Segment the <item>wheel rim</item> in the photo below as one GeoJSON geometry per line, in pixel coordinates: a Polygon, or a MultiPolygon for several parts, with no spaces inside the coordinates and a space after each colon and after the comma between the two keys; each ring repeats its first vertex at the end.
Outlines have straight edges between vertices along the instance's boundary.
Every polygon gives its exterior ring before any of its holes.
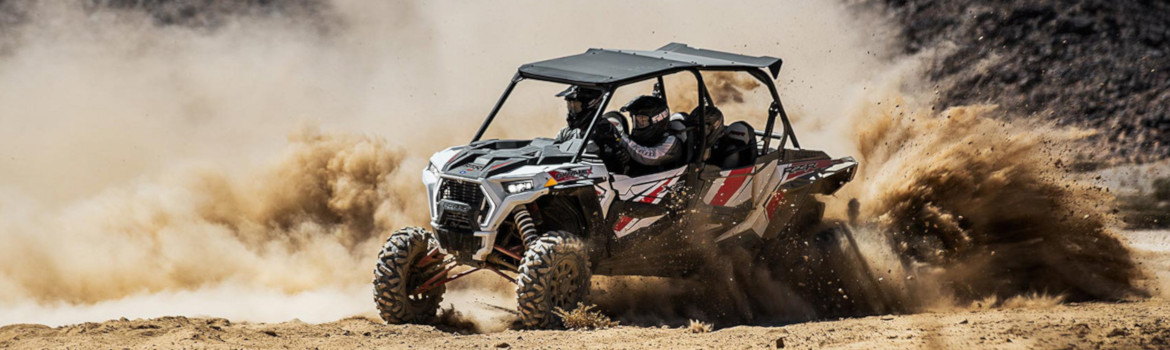
{"type": "Polygon", "coordinates": [[[578,265],[568,260],[563,260],[557,264],[554,270],[555,281],[552,286],[552,299],[554,308],[559,307],[566,310],[571,309],[578,300],[578,292],[581,286],[580,276],[581,272],[578,265]]]}
{"type": "Polygon", "coordinates": [[[416,293],[415,291],[430,279],[441,272],[433,271],[438,262],[432,263],[425,266],[416,266],[417,262],[421,260],[425,253],[414,256],[408,260],[408,265],[403,269],[403,273],[407,276],[406,292],[407,299],[413,304],[421,303],[434,298],[439,286],[426,291],[416,293]]]}

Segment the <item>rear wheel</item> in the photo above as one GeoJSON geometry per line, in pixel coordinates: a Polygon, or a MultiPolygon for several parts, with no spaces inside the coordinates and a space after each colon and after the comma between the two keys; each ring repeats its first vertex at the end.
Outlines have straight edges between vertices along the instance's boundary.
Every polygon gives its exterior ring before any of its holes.
{"type": "Polygon", "coordinates": [[[819,318],[870,314],[883,311],[886,307],[882,292],[848,230],[837,222],[825,222],[808,228],[803,238],[779,240],[769,247],[767,253],[774,277],[789,282],[816,313],[819,318]]]}
{"type": "Polygon", "coordinates": [[[527,328],[552,328],[562,326],[561,319],[553,313],[558,308],[568,311],[584,300],[589,290],[590,272],[583,242],[575,236],[565,231],[550,231],[532,243],[524,255],[519,268],[517,295],[522,325],[527,328]]]}
{"type": "Polygon", "coordinates": [[[818,239],[821,243],[821,250],[827,266],[832,272],[836,283],[828,289],[838,298],[832,311],[839,314],[868,314],[884,312],[887,307],[883,293],[869,266],[852,236],[852,232],[839,223],[832,223],[823,227],[818,239]]]}
{"type": "Polygon", "coordinates": [[[434,320],[445,289],[445,284],[419,293],[415,291],[430,279],[443,273],[443,265],[439,259],[420,265],[419,263],[433,249],[437,248],[438,244],[433,233],[417,227],[408,227],[392,233],[379,254],[373,281],[375,293],[374,299],[381,318],[388,324],[421,323],[428,323],[434,320]]]}
{"type": "Polygon", "coordinates": [[[791,220],[791,224],[788,228],[788,234],[798,236],[810,234],[817,229],[817,225],[821,224],[825,209],[825,204],[817,200],[811,195],[806,195],[806,197],[801,205],[797,206],[799,210],[795,217],[791,220]]]}

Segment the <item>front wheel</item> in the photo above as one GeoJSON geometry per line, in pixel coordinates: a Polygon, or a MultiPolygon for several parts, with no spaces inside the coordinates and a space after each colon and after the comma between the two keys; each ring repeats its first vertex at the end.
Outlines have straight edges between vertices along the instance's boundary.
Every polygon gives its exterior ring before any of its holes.
{"type": "Polygon", "coordinates": [[[517,296],[522,325],[527,328],[552,328],[562,326],[562,322],[554,312],[558,308],[568,311],[584,300],[589,290],[590,272],[584,244],[579,238],[567,232],[561,231],[549,231],[529,246],[521,262],[517,279],[517,296]]]}
{"type": "Polygon", "coordinates": [[[428,323],[434,319],[445,289],[445,284],[423,291],[416,290],[432,278],[444,273],[443,264],[437,259],[427,262],[422,260],[433,249],[439,246],[433,233],[417,227],[408,227],[392,233],[379,254],[374,274],[374,297],[380,316],[387,324],[428,323]]]}

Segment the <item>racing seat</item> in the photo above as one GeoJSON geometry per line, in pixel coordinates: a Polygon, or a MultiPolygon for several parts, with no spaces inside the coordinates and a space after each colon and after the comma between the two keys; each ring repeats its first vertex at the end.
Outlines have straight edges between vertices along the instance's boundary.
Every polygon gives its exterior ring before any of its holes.
{"type": "Polygon", "coordinates": [[[609,111],[602,115],[602,120],[608,121],[612,120],[618,123],[616,127],[623,133],[629,134],[630,130],[628,122],[626,118],[621,112],[615,111],[609,111]]]}
{"type": "Polygon", "coordinates": [[[727,132],[716,144],[708,163],[720,166],[723,169],[733,169],[745,167],[754,164],[757,154],[757,141],[754,134],[754,130],[749,124],[744,121],[737,121],[727,126],[727,132]]]}
{"type": "Polygon", "coordinates": [[[685,164],[690,163],[694,156],[694,145],[697,141],[695,133],[695,127],[691,124],[692,114],[688,114],[681,112],[672,115],[669,122],[670,133],[676,136],[682,142],[683,148],[683,156],[680,163],[685,164]]]}

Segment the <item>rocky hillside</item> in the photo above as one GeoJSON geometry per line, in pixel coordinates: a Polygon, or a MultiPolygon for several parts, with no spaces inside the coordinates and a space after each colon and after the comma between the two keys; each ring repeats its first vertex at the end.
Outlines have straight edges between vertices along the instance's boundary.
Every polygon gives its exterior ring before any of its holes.
{"type": "Polygon", "coordinates": [[[1011,117],[1039,118],[1063,125],[1093,129],[1099,132],[1081,153],[1087,166],[1153,161],[1170,157],[1170,1],[1057,0],[1045,1],[1023,0],[885,0],[896,19],[904,24],[905,52],[912,53],[940,46],[942,54],[931,66],[930,77],[941,86],[942,103],[949,105],[992,102],[1005,107],[1011,117]]]}

